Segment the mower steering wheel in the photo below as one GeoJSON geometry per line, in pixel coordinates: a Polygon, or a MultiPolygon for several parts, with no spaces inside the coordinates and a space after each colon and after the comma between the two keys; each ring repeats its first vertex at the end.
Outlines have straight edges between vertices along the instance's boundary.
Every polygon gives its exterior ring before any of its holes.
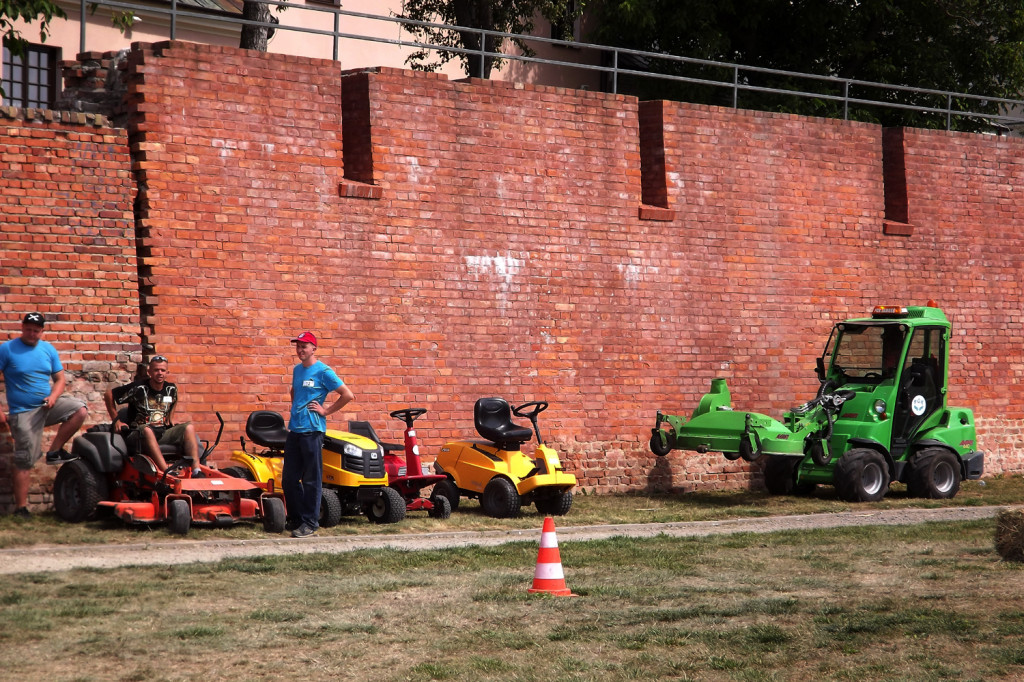
{"type": "Polygon", "coordinates": [[[399,419],[406,422],[411,422],[428,411],[424,408],[406,408],[393,411],[390,414],[391,417],[399,419]]]}
{"type": "Polygon", "coordinates": [[[548,402],[544,401],[533,401],[517,406],[512,410],[515,415],[524,418],[531,419],[548,408],[548,402]],[[531,408],[533,406],[533,410],[527,411],[527,408],[531,408]]]}

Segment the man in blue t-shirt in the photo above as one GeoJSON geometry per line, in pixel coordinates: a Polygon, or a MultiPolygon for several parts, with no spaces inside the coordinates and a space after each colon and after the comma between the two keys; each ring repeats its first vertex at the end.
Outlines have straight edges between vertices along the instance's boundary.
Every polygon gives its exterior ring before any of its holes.
{"type": "Polygon", "coordinates": [[[353,393],[330,367],[316,359],[317,339],[311,332],[303,332],[290,341],[296,345],[296,354],[300,362],[294,367],[290,396],[292,402],[282,470],[282,486],[288,510],[286,529],[292,530],[292,537],[301,538],[313,536],[319,527],[320,505],[322,490],[322,450],[326,428],[326,416],[335,413],[349,403],[354,397],[353,393]],[[330,392],[339,396],[328,407],[324,404],[330,392]]]}
{"type": "Polygon", "coordinates": [[[0,372],[4,381],[9,417],[0,410],[0,427],[9,426],[15,444],[14,457],[13,489],[17,516],[25,518],[30,516],[27,504],[32,468],[40,457],[44,427],[60,424],[46,457],[47,464],[57,464],[75,458],[63,449],[85,421],[88,411],[84,402],[63,394],[66,384],[63,368],[56,349],[49,343],[41,339],[46,319],[41,313],[33,312],[23,318],[21,335],[0,345],[0,372]]]}

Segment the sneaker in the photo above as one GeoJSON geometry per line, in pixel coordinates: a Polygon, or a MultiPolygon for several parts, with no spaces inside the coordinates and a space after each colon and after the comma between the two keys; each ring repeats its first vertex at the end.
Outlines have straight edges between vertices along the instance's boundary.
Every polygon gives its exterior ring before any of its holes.
{"type": "Polygon", "coordinates": [[[46,453],[46,463],[49,465],[55,465],[60,463],[77,459],[78,457],[69,453],[65,449],[54,451],[46,453]]]}
{"type": "Polygon", "coordinates": [[[292,533],[292,538],[305,538],[315,536],[317,531],[306,524],[302,524],[296,529],[292,533]]]}
{"type": "Polygon", "coordinates": [[[13,515],[17,518],[25,519],[29,519],[33,516],[27,507],[20,507],[13,512],[13,515]]]}

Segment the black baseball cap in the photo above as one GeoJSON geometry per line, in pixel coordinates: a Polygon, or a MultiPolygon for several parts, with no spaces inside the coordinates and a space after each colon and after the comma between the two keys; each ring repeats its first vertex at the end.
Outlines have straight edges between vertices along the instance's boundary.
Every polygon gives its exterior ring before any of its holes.
{"type": "Polygon", "coordinates": [[[45,326],[45,317],[41,313],[37,312],[29,312],[23,319],[23,323],[28,324],[34,324],[40,326],[45,326]]]}

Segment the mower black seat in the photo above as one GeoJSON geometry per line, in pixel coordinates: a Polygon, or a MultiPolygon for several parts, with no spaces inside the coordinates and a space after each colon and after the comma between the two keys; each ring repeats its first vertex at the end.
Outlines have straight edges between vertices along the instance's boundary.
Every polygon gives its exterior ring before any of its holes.
{"type": "Polygon", "coordinates": [[[502,450],[519,450],[522,444],[530,440],[534,433],[529,427],[522,427],[514,423],[511,418],[511,409],[507,401],[499,397],[477,399],[474,409],[474,418],[477,431],[482,437],[492,442],[502,450]]]}
{"type": "Polygon", "coordinates": [[[279,450],[283,450],[287,436],[287,431],[283,417],[278,412],[263,410],[251,412],[247,420],[245,432],[247,437],[253,442],[260,446],[279,450]]]}
{"type": "Polygon", "coordinates": [[[369,421],[359,421],[349,420],[349,432],[358,435],[365,437],[373,441],[382,446],[385,452],[404,451],[404,446],[396,443],[387,443],[382,441],[369,421]]]}

